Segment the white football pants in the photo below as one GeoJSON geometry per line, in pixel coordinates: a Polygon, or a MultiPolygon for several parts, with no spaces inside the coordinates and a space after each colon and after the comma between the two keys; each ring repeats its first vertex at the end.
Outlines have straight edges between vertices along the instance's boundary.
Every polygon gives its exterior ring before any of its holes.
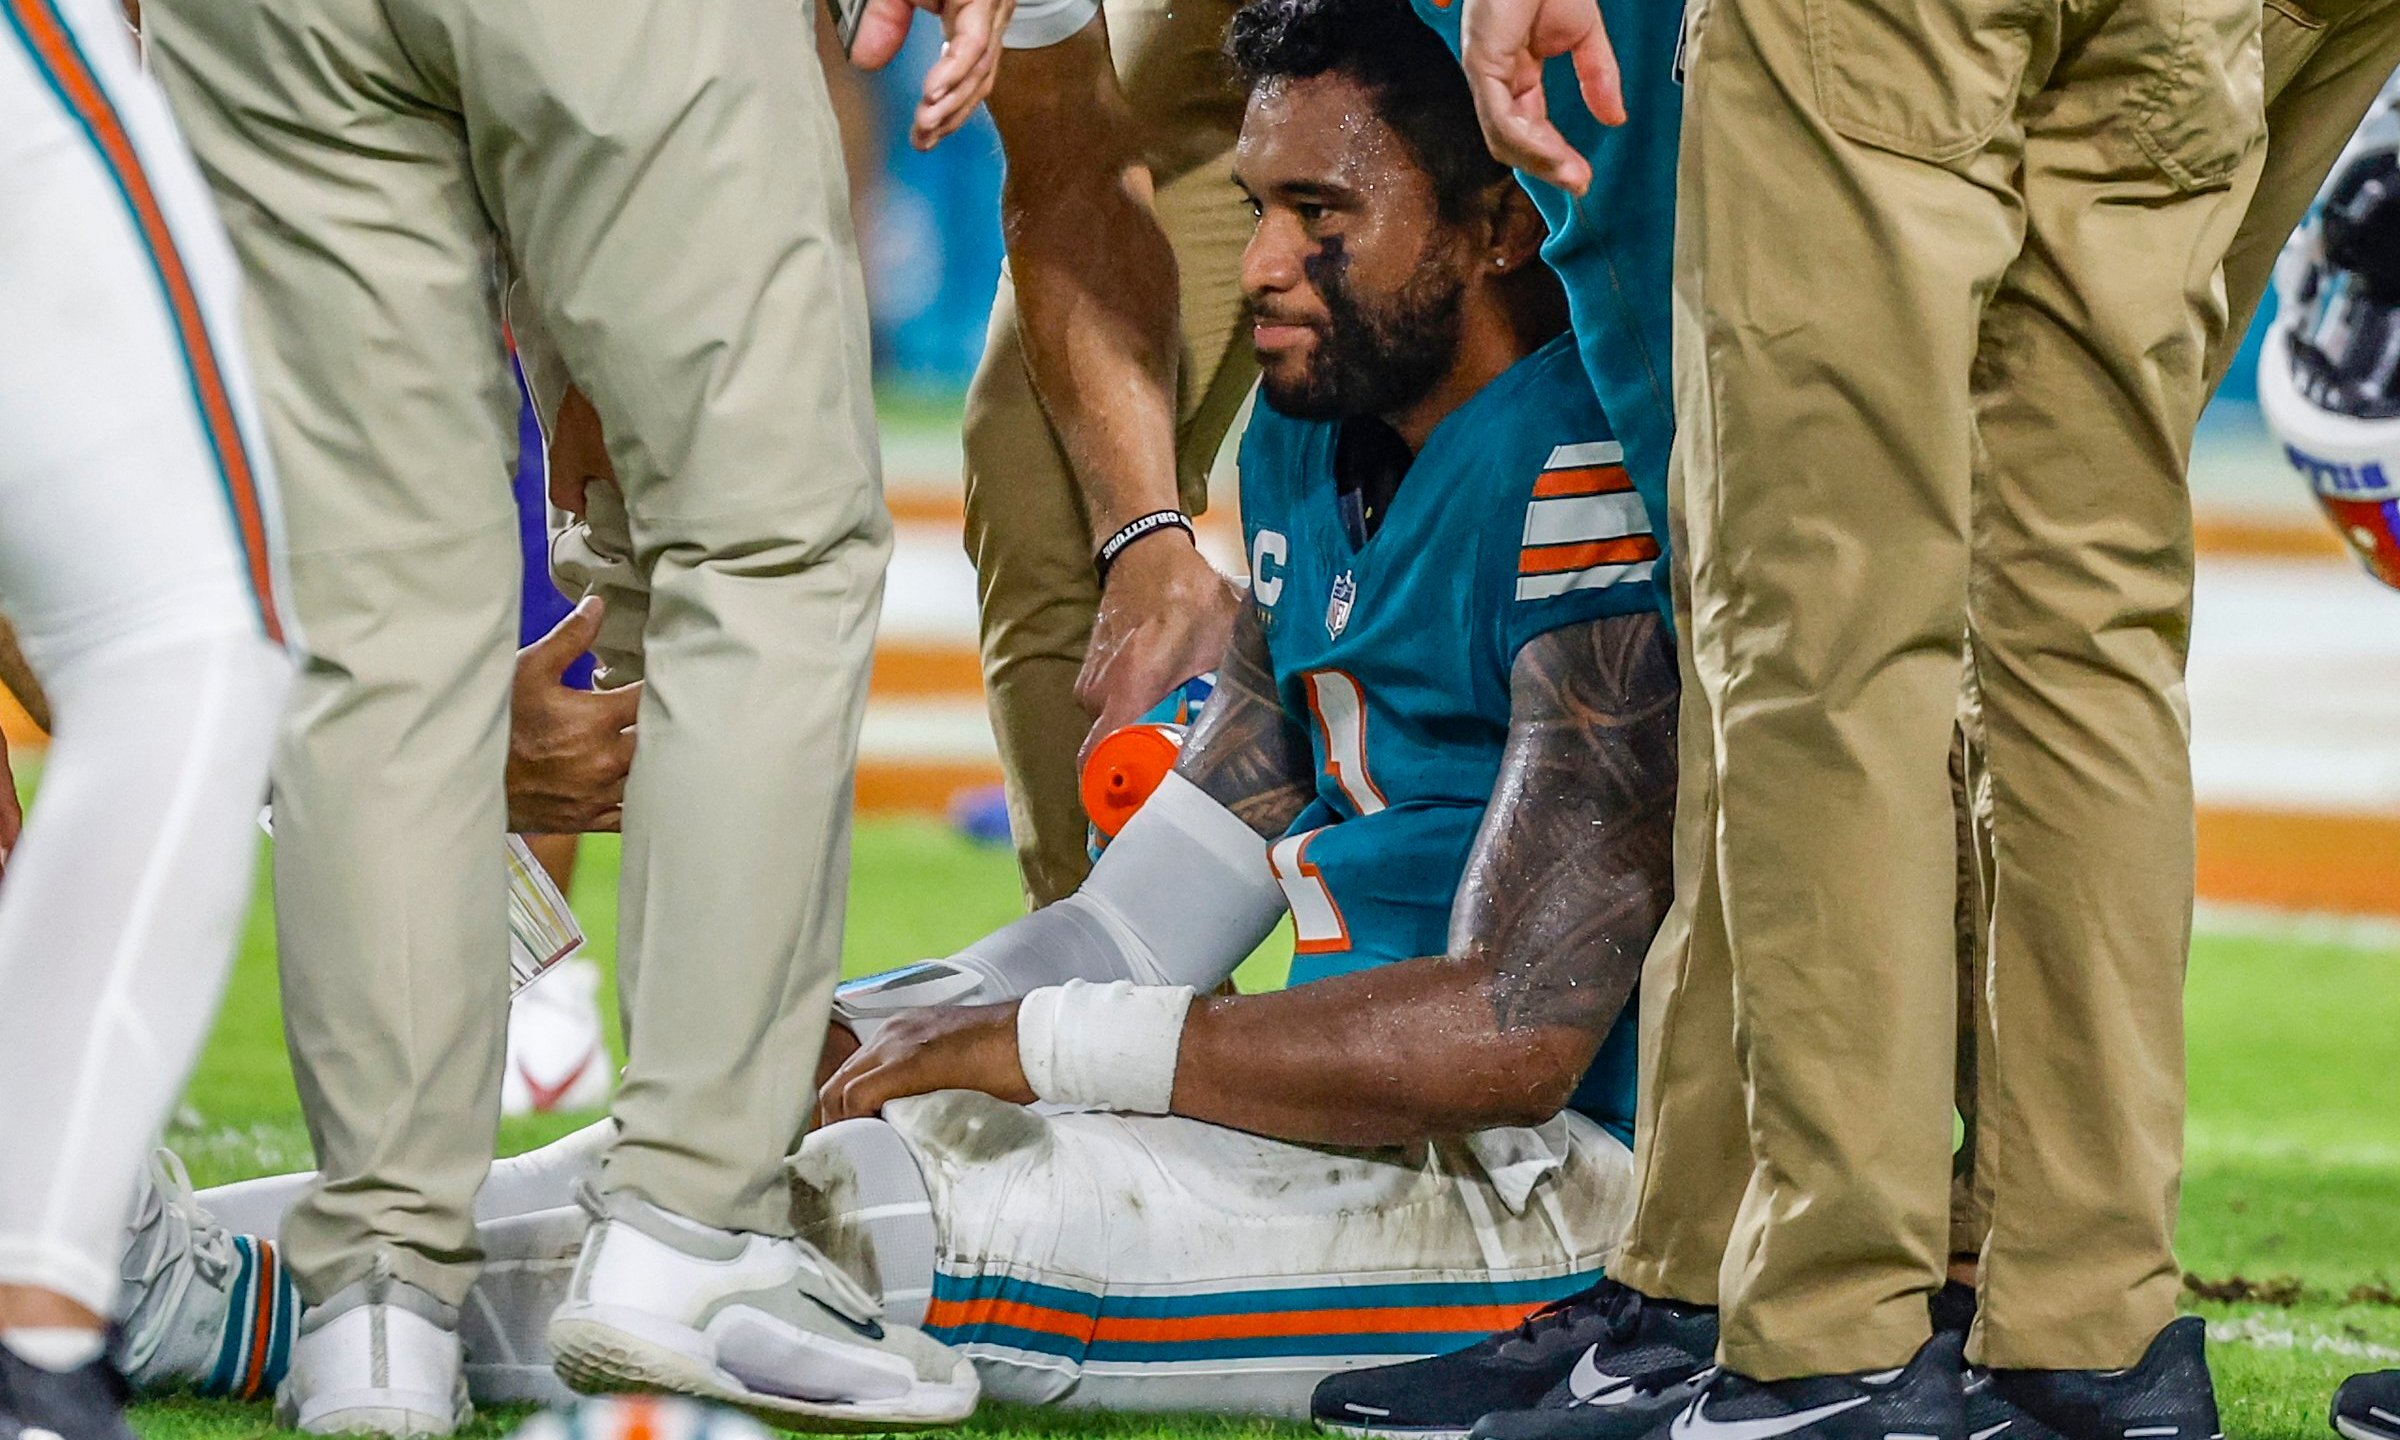
{"type": "MultiPolygon", "coordinates": [[[[892,1103],[881,1119],[849,1120],[811,1132],[790,1163],[797,1230],[884,1299],[888,1319],[921,1326],[972,1357],[989,1395],[1017,1402],[1124,1411],[1200,1410],[1304,1418],[1315,1382],[1335,1371],[1454,1350],[1596,1280],[1619,1246],[1632,1212],[1631,1157],[1624,1144],[1580,1116],[1564,1115],[1539,1131],[1495,1131],[1410,1152],[1338,1150],[1288,1144],[1182,1118],[1029,1109],[954,1090],[892,1103]]],[[[595,1175],[607,1122],[541,1150],[496,1163],[475,1207],[486,1265],[461,1310],[468,1380],[478,1403],[551,1400],[564,1393],[550,1373],[544,1326],[566,1294],[589,1217],[572,1196],[595,1175]]],[[[230,1229],[270,1234],[310,1178],[288,1175],[206,1191],[200,1199],[230,1229]]]]}
{"type": "Polygon", "coordinates": [[[50,1289],[103,1316],[112,1308],[123,1225],[142,1160],[208,1031],[247,901],[269,757],[290,674],[278,598],[274,482],[237,342],[235,265],[199,177],[110,0],[0,0],[0,582],[0,600],[51,703],[54,735],[28,825],[0,880],[0,1282],[50,1289]]]}

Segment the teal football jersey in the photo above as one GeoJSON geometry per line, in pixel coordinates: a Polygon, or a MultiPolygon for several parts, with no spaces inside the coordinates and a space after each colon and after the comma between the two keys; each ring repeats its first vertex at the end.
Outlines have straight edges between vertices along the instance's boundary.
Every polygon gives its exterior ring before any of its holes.
{"type": "MultiPolygon", "coordinates": [[[[1252,578],[1280,702],[1309,733],[1317,769],[1316,796],[1269,853],[1295,922],[1294,984],[1448,950],[1451,904],[1499,774],[1510,718],[1510,671],[1520,648],[1559,625],[1655,609],[1658,544],[1572,343],[1563,336],[1513,366],[1445,419],[1427,439],[1370,540],[1355,547],[1342,519],[1334,466],[1339,423],[1295,421],[1260,401],[1240,449],[1241,498],[1252,578]]],[[[1577,1093],[1574,1106],[1628,1137],[1633,1106],[1631,1008],[1577,1093]]]]}

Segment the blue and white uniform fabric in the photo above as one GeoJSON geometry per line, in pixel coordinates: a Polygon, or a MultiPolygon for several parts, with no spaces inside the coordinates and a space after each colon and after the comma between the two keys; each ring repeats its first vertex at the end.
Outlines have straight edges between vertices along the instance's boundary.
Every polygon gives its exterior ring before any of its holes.
{"type": "MultiPolygon", "coordinates": [[[[1540,1128],[1492,1130],[1412,1151],[1342,1151],[1284,1143],[1182,1118],[1032,1111],[961,1091],[897,1102],[883,1112],[923,1169],[938,1241],[926,1329],[974,1357],[989,1394],[1006,1400],[1126,1410],[1201,1409],[1299,1417],[1324,1374],[1457,1349],[1592,1281],[1613,1256],[1631,1216],[1632,1027],[1622,1026],[1574,1109],[1540,1128]]],[[[1509,667],[1526,641],[1554,627],[1655,608],[1656,541],[1570,341],[1563,337],[1504,374],[1435,429],[1370,541],[1354,549],[1344,530],[1331,462],[1339,428],[1257,411],[1241,451],[1242,488],[1255,588],[1282,703],[1314,739],[1319,794],[1272,855],[1296,915],[1295,984],[1446,951],[1450,905],[1500,772],[1510,713],[1509,667]]],[[[793,1162],[801,1177],[830,1192],[843,1188],[831,1143],[813,1136],[793,1162]]]]}
{"type": "MultiPolygon", "coordinates": [[[[1619,127],[1601,126],[1584,104],[1570,58],[1550,60],[1543,78],[1549,113],[1564,137],[1592,165],[1593,183],[1581,199],[1519,172],[1519,180],[1542,214],[1550,234],[1541,254],[1563,280],[1585,371],[1624,453],[1627,472],[1646,505],[1663,546],[1667,539],[1666,472],[1674,425],[1670,356],[1675,185],[1683,96],[1679,70],[1685,7],[1681,0],[1598,0],[1619,67],[1628,121],[1619,127]]],[[[1411,0],[1417,13],[1455,53],[1460,47],[1463,6],[1458,0],[1411,0]]],[[[1656,591],[1662,614],[1667,610],[1667,586],[1656,591]]]]}

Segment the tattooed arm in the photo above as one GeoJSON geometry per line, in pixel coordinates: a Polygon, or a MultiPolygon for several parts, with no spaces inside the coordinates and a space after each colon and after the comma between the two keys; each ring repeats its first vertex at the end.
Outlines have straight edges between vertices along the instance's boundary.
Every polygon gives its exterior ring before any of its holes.
{"type": "Polygon", "coordinates": [[[1217,685],[1182,750],[1176,770],[1269,841],[1280,838],[1312,797],[1315,781],[1312,749],[1305,733],[1282,708],[1277,696],[1259,607],[1245,603],[1218,673],[1217,685]]]}
{"type": "MultiPolygon", "coordinates": [[[[1499,1124],[1542,1122],[1562,1107],[1622,1008],[1669,898],[1677,691],[1673,657],[1656,614],[1564,626],[1527,644],[1514,664],[1510,734],[1498,783],[1454,903],[1451,952],[1260,995],[1204,998],[1194,1002],[1183,1034],[1172,1100],[1174,1113],[1292,1141],[1354,1145],[1404,1144],[1499,1124]]],[[[1279,836],[1305,805],[1315,780],[1309,745],[1276,704],[1255,613],[1244,616],[1204,720],[1187,742],[1179,771],[1266,837],[1279,836]]],[[[826,1118],[875,1113],[887,1099],[939,1088],[968,1087],[1020,1102],[1032,1099],[1019,1066],[1013,1003],[904,1016],[823,1088],[826,1118]]]]}
{"type": "MultiPolygon", "coordinates": [[[[1183,746],[1178,776],[1224,809],[1207,815],[1204,841],[1189,821],[1144,812],[1117,842],[1138,847],[1148,859],[1111,877],[1110,863],[1134,854],[1133,847],[1116,850],[1075,895],[1014,922],[942,963],[982,975],[972,997],[1015,996],[1069,978],[1108,979],[1159,974],[1220,977],[1230,972],[1267,933],[1284,908],[1264,863],[1264,841],[1279,836],[1308,804],[1315,782],[1312,748],[1277,701],[1262,620],[1255,606],[1244,604],[1229,648],[1222,654],[1215,693],[1183,746]],[[1162,891],[1149,876],[1172,867],[1179,881],[1162,891]],[[1140,947],[1141,964],[1132,963],[1127,945],[1140,947]]],[[[888,1100],[941,1088],[971,1088],[1018,1101],[1031,1099],[1016,1051],[1016,1003],[978,1004],[973,999],[916,1006],[881,1023],[871,1044],[859,1050],[856,1037],[837,1023],[820,1069],[821,1116],[830,1120],[877,1113],[888,1100]]]]}
{"type": "Polygon", "coordinates": [[[1511,729],[1501,775],[1454,906],[1451,953],[1343,976],[1272,994],[1198,1001],[1185,1028],[1173,1098],[1175,1113],[1294,1141],[1358,1145],[1407,1143],[1496,1124],[1537,1123],[1561,1109],[1624,1005],[1670,897],[1677,683],[1671,649],[1658,616],[1646,613],[1559,628],[1526,645],[1513,668],[1511,729]]]}

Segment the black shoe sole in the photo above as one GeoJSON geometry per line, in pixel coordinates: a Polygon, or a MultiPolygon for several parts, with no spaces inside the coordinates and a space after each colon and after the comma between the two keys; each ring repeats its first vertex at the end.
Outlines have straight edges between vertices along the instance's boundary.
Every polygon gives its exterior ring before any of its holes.
{"type": "Polygon", "coordinates": [[[2363,1419],[2335,1412],[2330,1418],[2333,1429],[2348,1440],[2400,1440],[2400,1425],[2386,1427],[2371,1419],[2363,1419]]]}

